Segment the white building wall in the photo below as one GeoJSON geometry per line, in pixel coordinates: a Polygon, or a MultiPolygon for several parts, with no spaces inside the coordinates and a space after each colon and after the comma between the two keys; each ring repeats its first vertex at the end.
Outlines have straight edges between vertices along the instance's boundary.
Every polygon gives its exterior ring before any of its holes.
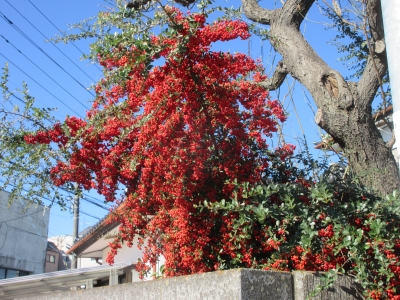
{"type": "MultiPolygon", "coordinates": [[[[118,249],[118,254],[115,256],[114,261],[115,263],[120,262],[130,261],[132,264],[136,264],[138,260],[142,258],[142,252],[143,250],[138,249],[137,245],[138,241],[136,237],[133,242],[133,246],[131,248],[129,247],[125,244],[122,245],[122,248],[118,249]]],[[[164,257],[160,257],[158,264],[157,262],[156,271],[160,273],[160,268],[164,263],[165,260],[164,257]]],[[[136,270],[132,270],[132,281],[140,281],[139,274],[136,270]]],[[[107,248],[103,249],[103,253],[102,258],[104,263],[106,263],[106,259],[109,251],[111,250],[108,246],[107,248]]],[[[149,276],[145,279],[147,280],[151,279],[151,276],[149,276]]]]}
{"type": "MultiPolygon", "coordinates": [[[[98,266],[101,265],[97,263],[96,260],[95,260],[91,258],[80,258],[80,257],[76,259],[78,259],[77,268],[85,268],[98,266]]],[[[100,261],[99,261],[100,263],[102,262],[100,261]]]]}
{"type": "Polygon", "coordinates": [[[46,253],[49,218],[49,208],[39,205],[32,205],[26,209],[27,203],[21,200],[16,200],[8,208],[8,193],[0,190],[0,267],[4,268],[27,271],[33,274],[43,273],[44,269],[46,253]]]}
{"type": "Polygon", "coordinates": [[[72,235],[64,235],[60,236],[57,236],[49,237],[48,240],[54,243],[59,250],[66,252],[73,244],[73,239],[72,235]]]}

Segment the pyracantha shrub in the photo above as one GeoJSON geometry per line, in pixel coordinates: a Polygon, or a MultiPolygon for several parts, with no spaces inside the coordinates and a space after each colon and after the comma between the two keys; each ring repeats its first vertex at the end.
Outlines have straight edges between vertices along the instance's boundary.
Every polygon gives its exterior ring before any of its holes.
{"type": "MultiPolygon", "coordinates": [[[[94,188],[109,201],[117,201],[121,205],[114,213],[114,220],[121,223],[118,237],[112,245],[107,261],[111,264],[122,241],[132,245],[135,236],[145,241],[143,262],[137,268],[145,270],[163,254],[165,261],[165,275],[170,276],[210,271],[218,268],[217,257],[223,249],[220,243],[221,234],[229,229],[229,220],[222,219],[220,213],[202,209],[197,206],[205,202],[211,203],[230,198],[234,188],[233,181],[254,184],[260,181],[262,172],[268,167],[268,159],[266,138],[276,131],[276,122],[286,120],[279,102],[268,99],[268,93],[256,83],[266,78],[260,74],[261,67],[245,54],[211,51],[212,43],[250,37],[247,24],[237,20],[223,20],[206,25],[204,14],[183,15],[180,11],[169,8],[167,12],[170,21],[169,28],[159,35],[155,35],[133,46],[118,46],[99,54],[98,60],[106,70],[106,77],[96,85],[97,97],[85,120],[74,117],[68,118],[63,125],[57,125],[52,130],[25,137],[28,143],[43,143],[56,142],[60,148],[66,147],[71,151],[69,161],[59,161],[51,172],[54,183],[59,186],[72,181],[87,189],[94,188]],[[116,196],[118,189],[125,189],[125,195],[117,200],[116,196]]],[[[279,155],[286,156],[294,147],[286,146],[279,150],[279,155]]]]}

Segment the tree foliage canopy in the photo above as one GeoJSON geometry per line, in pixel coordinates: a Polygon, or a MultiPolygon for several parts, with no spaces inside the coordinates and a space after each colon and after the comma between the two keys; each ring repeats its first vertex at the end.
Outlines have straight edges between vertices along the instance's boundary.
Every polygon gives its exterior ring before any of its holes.
{"type": "MultiPolygon", "coordinates": [[[[190,14],[186,16],[176,9],[165,7],[165,14],[168,18],[168,26],[161,34],[138,41],[132,46],[118,45],[98,54],[99,61],[106,69],[107,76],[99,82],[96,88],[97,97],[85,120],[72,117],[67,119],[63,125],[56,124],[53,129],[26,136],[25,140],[30,144],[57,143],[60,149],[68,148],[72,152],[68,161],[60,161],[50,170],[54,183],[61,186],[72,181],[87,189],[95,188],[110,201],[121,201],[123,208],[116,217],[121,224],[119,238],[113,246],[109,262],[113,262],[113,257],[122,240],[131,243],[136,235],[146,238],[149,245],[145,260],[153,263],[160,254],[166,256],[167,275],[182,274],[212,270],[214,266],[204,261],[203,256],[216,256],[216,249],[210,246],[218,229],[214,225],[219,215],[200,211],[196,206],[205,202],[213,203],[223,198],[229,199],[234,187],[233,181],[253,184],[260,181],[269,159],[266,138],[276,131],[276,121],[285,119],[279,102],[267,99],[268,93],[257,84],[263,77],[261,67],[245,55],[210,51],[210,47],[213,42],[249,37],[248,27],[245,23],[235,20],[222,20],[206,26],[204,14],[190,14]],[[125,189],[125,194],[118,200],[115,192],[120,189],[125,189]],[[248,76],[253,76],[254,82],[247,80],[248,76]],[[191,236],[194,231],[198,237],[191,236]]],[[[277,151],[282,158],[291,153],[293,146],[287,145],[277,151]]]]}

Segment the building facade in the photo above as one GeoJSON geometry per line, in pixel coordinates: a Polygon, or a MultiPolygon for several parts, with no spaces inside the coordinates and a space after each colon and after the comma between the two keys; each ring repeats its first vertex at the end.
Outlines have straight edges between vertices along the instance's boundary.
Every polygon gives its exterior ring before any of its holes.
{"type": "MultiPolygon", "coordinates": [[[[106,260],[108,253],[110,250],[109,243],[112,242],[118,233],[119,223],[114,223],[110,222],[107,217],[107,216],[101,220],[82,236],[71,246],[67,252],[68,255],[72,255],[77,260],[89,259],[93,262],[94,261],[100,264],[102,263],[107,264],[106,260]]],[[[137,247],[138,241],[136,237],[132,247],[128,247],[126,243],[122,244],[120,249],[118,249],[118,253],[114,259],[115,264],[127,261],[131,262],[133,267],[135,266],[136,262],[142,258],[143,251],[137,247]]],[[[120,279],[120,283],[140,281],[139,273],[133,269],[129,276],[120,279]]],[[[160,257],[156,265],[150,267],[152,273],[157,273],[161,276],[161,267],[165,261],[164,257],[160,257]]],[[[145,280],[153,279],[152,274],[148,274],[145,280]]],[[[116,209],[124,209],[124,202],[116,209]]],[[[78,268],[83,267],[78,264],[78,268]]]]}
{"type": "Polygon", "coordinates": [[[43,273],[45,268],[48,229],[50,212],[48,207],[40,205],[32,205],[28,207],[27,202],[22,200],[16,200],[8,207],[9,196],[8,192],[0,191],[0,279],[10,278],[28,275],[43,273]]]}

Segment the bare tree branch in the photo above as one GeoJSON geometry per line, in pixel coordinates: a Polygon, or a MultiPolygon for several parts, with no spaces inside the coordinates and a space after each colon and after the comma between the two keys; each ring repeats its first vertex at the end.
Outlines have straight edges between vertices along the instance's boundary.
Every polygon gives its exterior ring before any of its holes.
{"type": "Polygon", "coordinates": [[[272,19],[280,9],[274,10],[270,10],[262,8],[258,3],[257,0],[242,0],[245,15],[251,20],[258,23],[266,25],[270,25],[270,23],[272,19]]]}
{"type": "MultiPolygon", "coordinates": [[[[361,99],[365,100],[361,104],[366,106],[370,106],[378,89],[382,82],[383,77],[387,71],[386,51],[383,50],[378,53],[372,51],[372,46],[366,34],[366,38],[370,49],[370,55],[368,59],[366,67],[360,80],[358,86],[358,93],[361,99]]],[[[380,0],[370,0],[367,4],[367,11],[369,27],[373,41],[375,44],[384,40],[383,24],[380,0]]]]}
{"type": "Polygon", "coordinates": [[[391,140],[388,141],[385,145],[387,148],[392,149],[392,148],[396,141],[396,139],[394,131],[392,131],[392,135],[391,140]]]}
{"type": "Polygon", "coordinates": [[[384,38],[384,33],[383,20],[381,8],[380,0],[369,0],[367,4],[367,12],[366,12],[369,25],[372,37],[374,41],[374,42],[385,39],[384,38]]]}
{"type": "Polygon", "coordinates": [[[277,52],[281,54],[284,64],[284,69],[279,70],[280,65],[271,78],[262,83],[266,88],[273,89],[279,86],[281,80],[288,74],[305,86],[312,96],[318,108],[316,119],[317,124],[329,133],[340,146],[347,157],[355,173],[360,176],[360,182],[377,189],[378,193],[387,194],[400,187],[400,179],[397,166],[391,151],[385,144],[371,116],[371,103],[374,99],[379,86],[379,79],[385,75],[387,68],[384,47],[382,47],[383,39],[380,0],[364,0],[369,14],[366,28],[370,30],[367,34],[369,38],[370,48],[374,48],[366,64],[366,68],[361,79],[358,84],[350,81],[346,81],[343,75],[331,68],[317,53],[300,31],[300,26],[310,8],[316,0],[286,0],[281,8],[272,10],[263,9],[258,5],[257,0],[242,0],[246,16],[256,22],[270,25],[268,35],[270,43],[277,52]],[[367,168],[369,175],[364,175],[367,168]],[[388,182],[387,178],[394,178],[388,182]]]}
{"type": "Polygon", "coordinates": [[[275,90],[280,87],[286,77],[288,73],[288,71],[283,61],[280,61],[277,65],[272,77],[268,78],[264,81],[259,83],[262,87],[266,89],[271,91],[275,90]]]}
{"type": "Polygon", "coordinates": [[[316,0],[287,0],[283,7],[281,12],[280,13],[280,22],[286,25],[293,25],[297,28],[299,28],[303,20],[311,7],[315,1],[316,0]]]}

